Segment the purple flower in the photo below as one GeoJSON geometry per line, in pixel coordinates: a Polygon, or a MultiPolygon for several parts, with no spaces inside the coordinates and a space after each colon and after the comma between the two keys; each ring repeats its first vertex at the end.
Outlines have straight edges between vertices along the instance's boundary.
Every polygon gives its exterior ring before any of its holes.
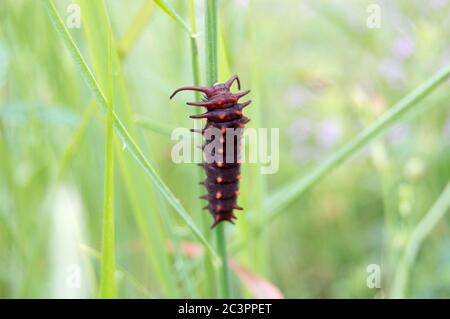
{"type": "Polygon", "coordinates": [[[310,161],[322,158],[337,144],[341,136],[341,128],[340,123],[332,119],[326,119],[318,123],[314,123],[307,119],[303,118],[294,122],[289,129],[289,133],[293,143],[293,147],[291,151],[294,158],[304,161],[310,161]]]}
{"type": "Polygon", "coordinates": [[[341,128],[339,123],[333,120],[327,119],[320,123],[317,131],[316,136],[318,144],[327,149],[333,146],[337,143],[341,136],[341,128]]]}
{"type": "Polygon", "coordinates": [[[410,134],[410,129],[407,125],[403,124],[398,124],[391,129],[387,136],[388,142],[393,145],[399,145],[404,144],[407,140],[410,134]]]}
{"type": "Polygon", "coordinates": [[[308,140],[311,134],[313,128],[313,124],[309,119],[303,118],[296,121],[291,125],[289,129],[289,133],[291,137],[294,141],[304,141],[308,140]]]}
{"type": "Polygon", "coordinates": [[[405,76],[404,74],[402,62],[396,59],[390,58],[386,58],[388,59],[383,60],[380,66],[380,71],[387,81],[394,85],[398,86],[399,82],[403,82],[405,76]]]}
{"type": "Polygon", "coordinates": [[[405,37],[398,38],[394,43],[393,48],[393,52],[394,56],[400,59],[405,59],[409,57],[414,53],[415,49],[415,43],[414,41],[411,37],[407,36],[403,36],[405,37]]]}
{"type": "Polygon", "coordinates": [[[430,7],[433,9],[439,9],[445,6],[448,2],[448,0],[430,0],[429,3],[430,7]]]}
{"type": "Polygon", "coordinates": [[[305,103],[310,97],[311,93],[307,91],[304,87],[300,86],[290,86],[287,90],[285,94],[285,100],[288,105],[292,107],[303,107],[305,103]]]}

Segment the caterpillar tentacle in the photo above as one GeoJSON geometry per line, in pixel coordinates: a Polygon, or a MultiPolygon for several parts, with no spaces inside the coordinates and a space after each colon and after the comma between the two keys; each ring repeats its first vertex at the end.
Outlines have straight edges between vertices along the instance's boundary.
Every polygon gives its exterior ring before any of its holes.
{"type": "Polygon", "coordinates": [[[219,141],[220,147],[212,151],[213,154],[208,154],[213,156],[218,154],[223,156],[223,160],[218,160],[214,157],[212,162],[205,162],[199,165],[204,168],[207,176],[206,180],[199,183],[207,188],[207,194],[200,197],[208,201],[208,205],[203,208],[208,209],[214,219],[212,228],[224,220],[234,224],[236,217],[233,213],[233,210],[242,210],[243,208],[237,205],[237,199],[239,195],[239,183],[241,178],[240,171],[240,160],[239,155],[242,147],[240,138],[241,134],[228,136],[228,129],[243,129],[250,120],[242,114],[243,109],[251,103],[251,100],[238,104],[238,100],[250,93],[250,90],[234,93],[233,94],[230,90],[235,81],[239,90],[242,87],[238,76],[234,75],[229,80],[224,83],[219,83],[210,87],[188,86],[177,89],[169,98],[173,98],[178,92],[188,90],[201,92],[205,95],[201,102],[188,102],[187,105],[192,106],[203,107],[207,110],[205,113],[191,116],[191,118],[198,119],[207,119],[204,129],[191,129],[192,132],[198,133],[207,136],[206,143],[200,148],[206,153],[206,147],[211,143],[216,143],[215,138],[209,137],[213,129],[218,130],[221,134],[219,141]],[[226,139],[232,138],[230,145],[229,146],[226,139]],[[232,145],[233,149],[226,149],[232,145]],[[226,156],[230,154],[234,156],[226,156]],[[231,162],[229,157],[232,157],[231,162]]]}

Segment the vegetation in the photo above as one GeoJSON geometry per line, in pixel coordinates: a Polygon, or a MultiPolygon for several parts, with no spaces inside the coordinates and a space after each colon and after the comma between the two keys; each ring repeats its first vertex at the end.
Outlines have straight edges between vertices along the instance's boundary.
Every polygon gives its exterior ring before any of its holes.
{"type": "MultiPolygon", "coordinates": [[[[449,213],[450,201],[450,116],[448,97],[450,66],[448,38],[450,3],[440,0],[425,4],[407,0],[380,4],[381,26],[367,27],[371,1],[186,0],[95,1],[87,0],[3,0],[0,11],[0,298],[84,297],[95,298],[239,297],[338,298],[446,297],[450,294],[449,213]],[[194,164],[175,164],[171,159],[171,131],[178,127],[192,128],[192,109],[183,105],[181,99],[168,100],[171,91],[183,85],[208,85],[228,78],[238,73],[244,88],[250,88],[253,103],[246,111],[252,128],[280,128],[279,171],[270,175],[261,174],[262,163],[243,163],[240,204],[243,208],[235,226],[227,224],[210,231],[211,216],[202,209],[201,169],[194,164]]],[[[192,101],[200,99],[199,94],[186,95],[192,101]]]]}

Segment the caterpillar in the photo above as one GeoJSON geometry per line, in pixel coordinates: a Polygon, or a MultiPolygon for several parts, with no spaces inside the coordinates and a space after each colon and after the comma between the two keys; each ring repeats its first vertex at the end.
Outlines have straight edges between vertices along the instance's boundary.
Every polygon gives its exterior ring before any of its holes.
{"type": "Polygon", "coordinates": [[[243,103],[238,103],[239,99],[251,92],[249,90],[233,94],[230,90],[235,80],[240,91],[241,85],[238,76],[234,75],[226,83],[218,83],[208,87],[192,86],[182,87],[174,91],[170,98],[171,100],[178,92],[188,90],[204,93],[203,102],[188,102],[187,105],[207,108],[204,114],[189,116],[195,119],[207,119],[205,128],[199,130],[191,129],[192,132],[199,133],[205,137],[205,143],[202,148],[205,155],[205,160],[201,165],[206,171],[206,180],[200,183],[207,188],[207,194],[201,197],[209,202],[204,208],[209,210],[214,219],[211,229],[223,221],[227,221],[234,224],[235,216],[232,210],[242,210],[243,208],[237,205],[237,199],[239,195],[240,169],[241,140],[243,127],[251,120],[242,114],[242,110],[251,103],[251,100],[243,103]]]}

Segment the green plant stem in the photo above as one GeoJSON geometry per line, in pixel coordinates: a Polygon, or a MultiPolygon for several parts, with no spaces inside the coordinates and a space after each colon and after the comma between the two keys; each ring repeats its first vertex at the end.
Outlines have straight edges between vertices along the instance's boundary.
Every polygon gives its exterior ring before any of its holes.
{"type": "MultiPolygon", "coordinates": [[[[192,34],[190,36],[191,59],[193,78],[193,82],[195,86],[199,86],[201,84],[200,73],[200,67],[196,25],[195,2],[194,0],[189,0],[189,8],[190,26],[192,34]]],[[[215,295],[214,286],[214,269],[212,263],[208,258],[204,258],[205,279],[204,291],[205,289],[204,296],[211,299],[215,295]]],[[[208,214],[201,214],[201,219],[203,231],[206,238],[210,240],[211,234],[209,223],[210,222],[208,214]]],[[[197,178],[199,181],[204,179],[204,175],[203,170],[199,168],[197,170],[197,178]]],[[[203,187],[199,184],[197,184],[196,189],[198,197],[202,196],[203,187]]],[[[195,99],[199,101],[201,100],[201,95],[199,92],[195,92],[195,99]]],[[[198,209],[202,209],[200,203],[197,205],[198,209]]],[[[197,114],[201,114],[201,110],[197,110],[197,114]]],[[[200,136],[193,137],[200,139],[200,136]]],[[[197,121],[193,122],[197,124],[197,121]]]]}
{"type": "Polygon", "coordinates": [[[217,19],[218,5],[217,0],[206,0],[205,25],[205,31],[206,67],[206,79],[208,85],[212,85],[217,82],[218,76],[218,69],[217,60],[218,52],[217,30],[218,26],[217,19]]]}
{"type": "Polygon", "coordinates": [[[221,279],[221,298],[230,298],[230,287],[229,268],[227,254],[226,236],[225,231],[225,223],[220,223],[216,228],[218,252],[222,259],[221,274],[220,273],[221,279]]]}
{"type": "Polygon", "coordinates": [[[449,182],[442,193],[428,212],[415,227],[410,236],[395,275],[392,296],[394,298],[404,298],[411,270],[412,269],[418,253],[424,241],[450,208],[450,182],[449,182]]]}
{"type": "MultiPolygon", "coordinates": [[[[141,281],[123,267],[116,265],[116,271],[119,273],[132,285],[146,298],[154,298],[151,293],[146,287],[142,285],[141,281]]],[[[80,251],[88,257],[92,257],[97,260],[101,261],[102,257],[102,253],[89,246],[80,243],[80,251]]]]}
{"type": "Polygon", "coordinates": [[[371,147],[371,156],[374,167],[378,173],[380,181],[382,196],[384,217],[383,238],[383,247],[382,258],[383,262],[382,266],[383,272],[383,276],[382,293],[388,295],[391,283],[393,265],[397,263],[399,257],[394,242],[394,237],[398,214],[398,202],[396,197],[392,195],[398,187],[397,176],[394,165],[384,141],[376,141],[371,147]]]}
{"type": "MultiPolygon", "coordinates": [[[[126,31],[124,37],[119,41],[118,50],[118,54],[121,62],[126,59],[131,49],[135,44],[137,40],[142,33],[148,20],[151,16],[153,12],[152,8],[153,4],[153,0],[148,0],[140,9],[138,14],[126,31]]],[[[66,147],[63,153],[61,164],[58,171],[57,179],[62,178],[67,167],[75,153],[75,151],[80,143],[87,129],[89,124],[95,113],[97,106],[95,96],[85,108],[80,124],[74,134],[70,143],[66,147]]]]}
{"type": "Polygon", "coordinates": [[[83,112],[81,120],[78,127],[75,132],[69,144],[65,147],[60,163],[57,175],[57,180],[61,180],[71,160],[76,153],[76,151],[82,140],[88,128],[89,124],[93,117],[97,108],[95,99],[92,100],[85,108],[83,112]]]}
{"type": "MultiPolygon", "coordinates": [[[[214,249],[205,238],[201,232],[194,223],[180,202],[159,176],[154,168],[147,159],[117,115],[113,112],[113,122],[115,130],[128,151],[138,163],[148,177],[152,180],[158,191],[160,191],[197,238],[205,248],[215,263],[219,261],[217,254],[214,249]]],[[[92,72],[87,65],[80,51],[58,13],[52,0],[46,0],[45,2],[48,13],[56,29],[60,34],[66,45],[72,57],[78,66],[85,81],[88,87],[94,95],[103,111],[107,111],[108,105],[107,100],[92,72]]]]}
{"type": "Polygon", "coordinates": [[[100,283],[99,298],[116,298],[115,263],[115,234],[114,211],[114,152],[113,129],[113,88],[112,37],[111,30],[109,39],[108,69],[108,79],[109,85],[106,133],[106,150],[105,167],[104,190],[104,206],[102,232],[102,252],[100,276],[100,283]]]}
{"type": "MultiPolygon", "coordinates": [[[[133,190],[134,181],[129,169],[126,164],[125,154],[121,151],[117,152],[118,165],[123,179],[123,185],[130,202],[132,214],[136,222],[140,234],[144,243],[144,247],[148,259],[156,275],[155,277],[160,283],[162,293],[166,296],[173,298],[178,298],[181,296],[177,294],[177,285],[175,276],[169,273],[170,271],[170,263],[161,233],[162,229],[159,227],[155,227],[153,231],[149,231],[145,212],[141,205],[140,198],[133,190]]],[[[157,222],[153,214],[149,214],[148,218],[150,219],[148,223],[156,224],[157,222]]],[[[120,145],[116,145],[116,149],[121,150],[120,145]]]]}
{"type": "MultiPolygon", "coordinates": [[[[217,82],[218,72],[217,54],[218,48],[218,39],[217,35],[218,21],[218,0],[206,0],[205,25],[205,32],[206,40],[205,38],[206,60],[206,77],[208,85],[212,85],[217,82]]],[[[225,226],[222,222],[216,228],[218,251],[221,258],[221,298],[230,298],[229,268],[227,254],[225,226]]]]}
{"type": "MultiPolygon", "coordinates": [[[[267,251],[268,243],[268,232],[261,233],[261,236],[252,238],[252,233],[257,226],[263,222],[265,217],[268,212],[265,208],[264,203],[264,199],[268,198],[267,185],[267,175],[262,174],[262,165],[259,161],[256,165],[250,165],[248,171],[249,175],[244,179],[251,179],[247,190],[251,190],[249,198],[251,200],[252,206],[257,214],[253,215],[254,221],[247,220],[249,227],[246,233],[247,241],[251,241],[252,245],[247,245],[247,250],[243,253],[247,258],[247,262],[252,265],[252,270],[261,275],[266,275],[268,272],[268,255],[271,253],[267,251]]],[[[258,32],[259,28],[259,22],[256,16],[257,9],[255,1],[251,1],[249,6],[246,10],[247,14],[245,18],[249,23],[249,41],[251,49],[249,54],[253,57],[250,64],[251,72],[252,98],[255,104],[249,111],[251,115],[252,123],[252,127],[268,127],[266,117],[267,112],[264,107],[265,103],[263,103],[264,97],[263,83],[262,82],[264,78],[262,65],[265,63],[258,52],[259,48],[258,32]]],[[[251,201],[247,201],[248,206],[251,201]]]]}
{"type": "MultiPolygon", "coordinates": [[[[189,0],[189,6],[190,26],[191,32],[190,36],[191,52],[191,58],[193,77],[194,85],[196,86],[200,85],[200,75],[199,60],[198,47],[196,30],[195,7],[194,0],[189,0]]],[[[196,91],[196,97],[199,98],[200,94],[196,91]]]]}

